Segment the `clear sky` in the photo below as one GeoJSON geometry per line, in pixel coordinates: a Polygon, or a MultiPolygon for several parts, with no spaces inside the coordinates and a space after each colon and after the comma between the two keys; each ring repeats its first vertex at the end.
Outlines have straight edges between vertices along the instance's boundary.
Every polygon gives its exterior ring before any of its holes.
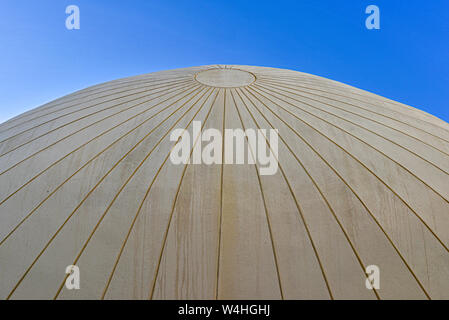
{"type": "Polygon", "coordinates": [[[449,0],[420,1],[416,0],[332,0],[256,1],[210,0],[200,1],[148,0],[144,1],[82,0],[1,0],[0,6],[0,122],[56,98],[88,86],[118,78],[167,69],[209,64],[241,64],[287,68],[322,76],[349,84],[422,109],[449,122],[449,0]],[[381,30],[367,30],[365,26],[365,8],[371,4],[377,5],[381,12],[381,30]],[[66,17],[65,8],[72,4],[80,7],[81,29],[68,31],[65,26],[66,17]]]}

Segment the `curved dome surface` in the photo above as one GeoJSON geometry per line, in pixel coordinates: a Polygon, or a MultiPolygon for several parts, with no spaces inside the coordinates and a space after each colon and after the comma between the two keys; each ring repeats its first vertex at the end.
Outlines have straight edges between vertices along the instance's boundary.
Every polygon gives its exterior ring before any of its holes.
{"type": "Polygon", "coordinates": [[[422,111],[338,82],[299,72],[272,68],[228,65],[213,65],[158,72],[104,83],[70,94],[23,114],[0,125],[0,299],[7,299],[426,299],[449,299],[449,125],[422,111]],[[203,128],[277,129],[279,167],[275,175],[259,175],[258,164],[174,164],[168,156],[176,142],[170,140],[170,133],[177,128],[191,129],[195,120],[201,121],[203,128]],[[80,290],[68,290],[65,285],[68,265],[79,266],[80,290]],[[380,287],[370,291],[365,284],[367,266],[378,266],[380,287]]]}

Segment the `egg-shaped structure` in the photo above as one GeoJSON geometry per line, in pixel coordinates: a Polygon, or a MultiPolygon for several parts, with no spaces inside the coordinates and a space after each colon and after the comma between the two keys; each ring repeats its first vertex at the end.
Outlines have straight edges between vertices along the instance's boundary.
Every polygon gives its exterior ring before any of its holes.
{"type": "MultiPolygon", "coordinates": [[[[449,299],[449,124],[422,111],[338,82],[299,72],[272,68],[229,65],[213,65],[158,72],[107,82],[65,96],[0,124],[0,299],[449,299]],[[277,149],[276,170],[271,174],[261,174],[262,162],[227,163],[224,149],[230,142],[224,132],[229,129],[277,130],[278,139],[267,148],[277,149]],[[170,156],[180,140],[173,139],[173,131],[185,129],[204,150],[210,141],[200,134],[210,128],[221,134],[220,149],[212,154],[221,161],[175,163],[170,156]],[[196,137],[193,126],[199,123],[201,131],[196,137]]],[[[252,150],[250,140],[246,135],[245,150],[252,150]]]]}

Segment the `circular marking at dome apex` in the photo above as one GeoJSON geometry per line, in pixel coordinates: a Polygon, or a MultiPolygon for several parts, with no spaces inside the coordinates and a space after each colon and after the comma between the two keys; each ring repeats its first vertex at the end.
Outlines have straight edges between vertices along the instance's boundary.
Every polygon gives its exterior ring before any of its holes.
{"type": "Polygon", "coordinates": [[[228,88],[243,87],[251,84],[257,79],[252,73],[245,71],[237,69],[225,69],[217,68],[215,69],[210,69],[203,71],[201,71],[195,75],[195,79],[202,84],[213,87],[228,88]]]}

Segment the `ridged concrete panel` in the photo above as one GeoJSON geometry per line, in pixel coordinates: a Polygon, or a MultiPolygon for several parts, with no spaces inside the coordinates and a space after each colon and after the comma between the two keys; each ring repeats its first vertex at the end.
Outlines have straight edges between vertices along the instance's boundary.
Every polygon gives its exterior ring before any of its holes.
{"type": "Polygon", "coordinates": [[[362,299],[449,299],[449,124],[419,110],[344,84],[300,72],[271,68],[228,65],[214,65],[158,72],[109,82],[78,91],[18,116],[0,125],[0,299],[362,299]],[[279,129],[279,168],[275,175],[260,175],[259,164],[173,164],[168,156],[176,142],[170,140],[171,131],[178,128],[192,131],[193,121],[201,121],[203,129],[279,129]],[[67,265],[78,265],[81,278],[81,290],[68,290],[65,286],[67,265]],[[367,290],[365,269],[374,264],[380,269],[380,290],[367,290]]]}

